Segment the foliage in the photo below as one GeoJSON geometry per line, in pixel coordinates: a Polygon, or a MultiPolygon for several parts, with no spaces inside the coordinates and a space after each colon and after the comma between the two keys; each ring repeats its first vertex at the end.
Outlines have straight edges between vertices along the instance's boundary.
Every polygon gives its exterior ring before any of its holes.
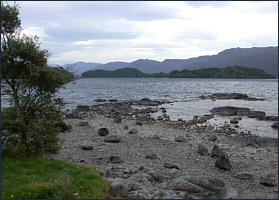
{"type": "Polygon", "coordinates": [[[40,156],[33,157],[33,156],[11,158],[11,157],[4,156],[1,160],[1,197],[4,199],[73,199],[73,194],[78,193],[81,199],[102,199],[107,197],[110,185],[109,181],[102,178],[102,172],[98,171],[94,168],[65,162],[56,160],[49,160],[40,156]]]}
{"type": "Polygon", "coordinates": [[[260,69],[245,67],[239,66],[235,65],[237,66],[229,66],[225,68],[205,68],[191,71],[189,70],[185,70],[185,69],[180,71],[176,70],[169,73],[169,77],[172,78],[222,78],[227,79],[225,78],[234,79],[271,79],[275,78],[274,76],[266,73],[262,70],[260,69]]]}
{"type": "Polygon", "coordinates": [[[47,59],[49,55],[49,51],[40,49],[39,38],[35,36],[20,35],[20,19],[18,18],[19,10],[18,5],[11,6],[6,3],[1,2],[1,23],[3,32],[1,32],[1,84],[6,86],[9,94],[11,94],[10,103],[10,107],[1,109],[1,131],[2,135],[1,140],[1,153],[7,153],[12,152],[16,148],[25,152],[20,153],[37,154],[48,152],[55,153],[58,149],[58,139],[57,134],[60,130],[54,125],[61,120],[60,110],[63,105],[62,99],[56,98],[55,93],[67,83],[74,80],[74,75],[58,68],[52,68],[47,66],[47,59]]]}

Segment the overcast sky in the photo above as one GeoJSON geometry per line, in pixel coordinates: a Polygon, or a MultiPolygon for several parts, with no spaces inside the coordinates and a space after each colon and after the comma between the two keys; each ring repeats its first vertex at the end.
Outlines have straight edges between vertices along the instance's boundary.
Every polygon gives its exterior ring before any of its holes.
{"type": "Polygon", "coordinates": [[[150,59],[160,61],[167,59],[184,59],[206,55],[213,55],[225,49],[240,47],[244,48],[274,46],[278,46],[278,1],[215,1],[107,1],[19,1],[20,9],[20,16],[22,23],[22,28],[26,34],[39,35],[42,49],[47,49],[52,53],[48,63],[63,65],[80,61],[98,63],[105,63],[117,61],[131,62],[138,59],[150,59]]]}

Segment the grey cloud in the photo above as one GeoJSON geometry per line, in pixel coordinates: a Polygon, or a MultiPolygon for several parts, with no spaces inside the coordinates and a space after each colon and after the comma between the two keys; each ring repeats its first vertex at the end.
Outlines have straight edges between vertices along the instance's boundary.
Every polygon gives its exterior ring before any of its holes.
{"type": "Polygon", "coordinates": [[[74,42],[79,41],[84,41],[98,39],[126,39],[130,39],[137,38],[138,34],[137,33],[129,32],[116,32],[102,31],[95,28],[94,26],[90,27],[75,26],[75,25],[68,27],[70,26],[65,26],[61,25],[61,26],[46,28],[44,33],[48,35],[47,37],[44,37],[44,40],[59,41],[61,42],[64,41],[74,42]]]}
{"type": "Polygon", "coordinates": [[[211,6],[215,8],[219,8],[228,6],[233,3],[231,2],[233,1],[185,1],[185,5],[186,4],[193,7],[200,8],[204,6],[211,6]]]}

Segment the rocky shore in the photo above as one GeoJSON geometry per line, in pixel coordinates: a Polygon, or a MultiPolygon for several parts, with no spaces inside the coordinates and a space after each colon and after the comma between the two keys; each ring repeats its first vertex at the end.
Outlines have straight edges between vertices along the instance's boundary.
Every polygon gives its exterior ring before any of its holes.
{"type": "Polygon", "coordinates": [[[241,134],[228,124],[216,127],[204,123],[215,115],[193,116],[192,120],[186,121],[182,119],[177,121],[170,121],[163,109],[159,110],[164,114],[161,118],[151,118],[150,113],[159,111],[154,108],[134,109],[131,105],[159,105],[163,103],[145,99],[138,101],[130,102],[120,102],[114,101],[93,106],[81,105],[76,109],[65,112],[64,131],[59,135],[63,141],[59,154],[52,156],[59,160],[93,166],[104,172],[104,177],[112,181],[110,193],[110,198],[151,199],[196,198],[208,198],[269,199],[278,199],[278,138],[262,138],[246,134],[241,134]]]}

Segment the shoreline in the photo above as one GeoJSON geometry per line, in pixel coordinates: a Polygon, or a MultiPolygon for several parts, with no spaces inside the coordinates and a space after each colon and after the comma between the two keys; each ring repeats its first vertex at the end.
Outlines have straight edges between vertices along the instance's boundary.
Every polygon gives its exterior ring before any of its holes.
{"type": "MultiPolygon", "coordinates": [[[[74,111],[67,112],[64,122],[73,128],[69,131],[62,132],[60,136],[64,141],[58,154],[52,157],[60,160],[92,166],[104,172],[104,177],[112,181],[111,193],[122,198],[157,198],[161,199],[174,198],[197,197],[197,194],[170,188],[174,181],[181,180],[185,175],[205,180],[210,177],[221,179],[226,185],[225,193],[214,195],[220,198],[244,198],[249,199],[253,198],[274,199],[278,198],[278,145],[274,147],[260,147],[254,146],[240,147],[222,142],[233,134],[237,134],[231,129],[222,128],[218,131],[212,126],[187,125],[183,122],[163,121],[155,121],[141,116],[147,111],[136,110],[139,114],[135,115],[128,105],[123,107],[119,104],[111,104],[115,106],[102,106],[81,107],[74,118],[68,118],[74,111]],[[211,156],[215,144],[227,155],[232,167],[229,171],[215,166],[217,158],[211,156]],[[101,128],[106,128],[110,133],[106,136],[100,136],[97,131],[101,128]],[[112,189],[120,185],[128,190],[122,194],[112,189]],[[198,152],[198,148],[201,144],[209,151],[204,155],[198,152]],[[273,181],[276,185],[270,186],[263,185],[263,178],[273,181]],[[112,162],[112,156],[116,156],[124,162],[116,163],[112,162]],[[109,138],[118,138],[120,142],[107,142],[109,138]],[[92,146],[93,150],[84,150],[83,146],[92,146]],[[139,188],[129,189],[131,182],[139,188]],[[128,133],[135,128],[138,132],[134,134],[128,133]],[[245,173],[249,174],[250,178],[241,177],[245,173]],[[218,139],[210,139],[214,134],[218,139]],[[168,168],[166,163],[173,166],[168,168]]],[[[204,193],[200,192],[198,197],[207,198],[204,193]]]]}

